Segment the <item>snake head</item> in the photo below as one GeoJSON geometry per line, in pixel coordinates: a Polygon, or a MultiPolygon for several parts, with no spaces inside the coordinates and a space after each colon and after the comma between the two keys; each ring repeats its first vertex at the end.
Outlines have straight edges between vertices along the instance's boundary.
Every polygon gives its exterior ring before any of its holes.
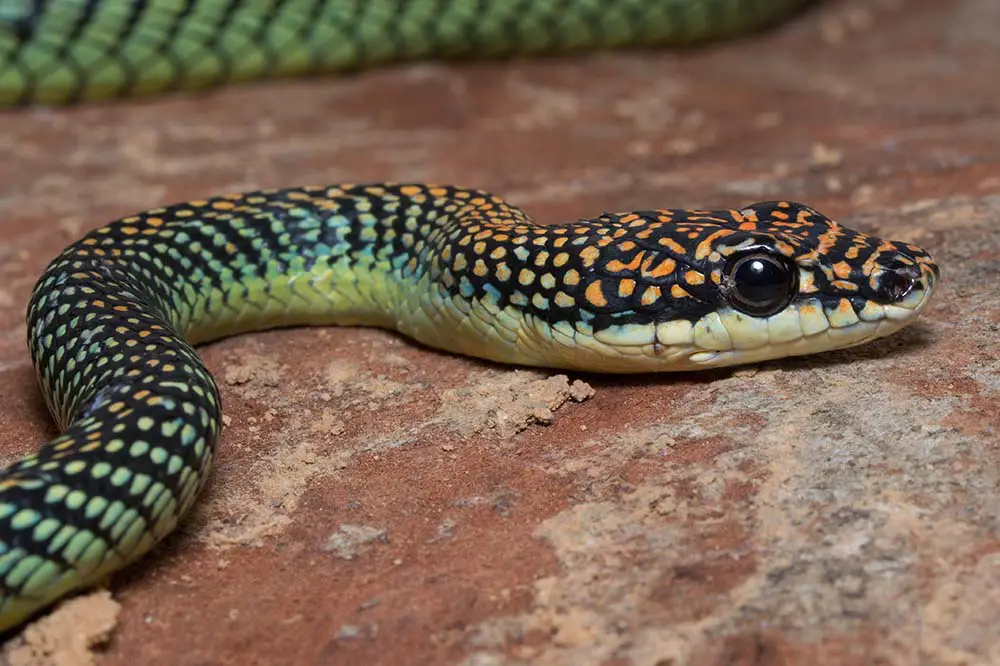
{"type": "MultiPolygon", "coordinates": [[[[580,254],[578,297],[580,319],[575,324],[577,342],[600,356],[599,368],[615,371],[637,372],[683,370],[733,365],[845,348],[888,335],[908,324],[927,306],[939,279],[939,270],[928,253],[915,245],[885,240],[849,229],[806,206],[790,202],[762,202],[737,211],[657,210],[603,215],[597,235],[580,254]]],[[[564,365],[581,365],[574,356],[564,365]]]]}
{"type": "Polygon", "coordinates": [[[708,288],[700,292],[702,307],[696,320],[668,322],[658,337],[669,342],[686,340],[689,348],[684,358],[695,367],[730,365],[849,347],[891,334],[913,321],[928,303],[940,278],[939,268],[925,250],[908,243],[886,240],[843,227],[807,206],[792,202],[761,202],[729,213],[731,220],[685,225],[702,237],[692,260],[698,271],[706,275],[708,288]]]}

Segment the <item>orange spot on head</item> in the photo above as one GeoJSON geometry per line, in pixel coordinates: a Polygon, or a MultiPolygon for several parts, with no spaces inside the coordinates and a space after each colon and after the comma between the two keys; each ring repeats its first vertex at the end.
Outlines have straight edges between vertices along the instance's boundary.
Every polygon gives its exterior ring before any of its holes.
{"type": "Polygon", "coordinates": [[[652,284],[651,286],[647,287],[643,293],[641,299],[641,303],[646,306],[652,305],[660,299],[662,295],[660,287],[652,284]]]}
{"type": "Polygon", "coordinates": [[[659,244],[671,251],[681,255],[686,254],[685,248],[670,237],[659,238],[659,244]]]}
{"type": "Polygon", "coordinates": [[[626,278],[620,281],[618,287],[618,293],[621,298],[626,298],[632,295],[636,286],[636,282],[634,279],[626,278]]]}
{"type": "Polygon", "coordinates": [[[671,258],[667,258],[650,270],[646,270],[644,265],[643,277],[650,278],[661,278],[672,274],[676,268],[676,262],[671,258]]]}
{"type": "Polygon", "coordinates": [[[687,284],[694,286],[703,284],[705,280],[704,275],[696,271],[692,270],[689,270],[684,273],[684,278],[687,284]]]}
{"type": "Polygon", "coordinates": [[[599,280],[595,280],[588,285],[585,291],[585,297],[589,303],[597,307],[605,307],[607,304],[607,300],[603,293],[601,281],[599,280]]]}

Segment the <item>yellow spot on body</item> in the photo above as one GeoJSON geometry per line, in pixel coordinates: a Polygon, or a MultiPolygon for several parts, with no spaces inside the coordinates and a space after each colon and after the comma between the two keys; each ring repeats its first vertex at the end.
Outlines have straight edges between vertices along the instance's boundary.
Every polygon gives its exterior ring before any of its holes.
{"type": "Polygon", "coordinates": [[[497,279],[503,282],[507,282],[511,277],[511,271],[509,267],[506,263],[502,262],[497,265],[495,272],[497,279]]]}
{"type": "Polygon", "coordinates": [[[568,261],[570,257],[569,253],[564,252],[560,252],[554,257],[553,261],[553,265],[558,268],[564,266],[568,261]]]}
{"type": "Polygon", "coordinates": [[[562,291],[558,291],[555,296],[554,299],[557,305],[560,307],[566,308],[573,307],[575,303],[574,299],[562,291]]]}
{"type": "Polygon", "coordinates": [[[519,273],[518,280],[521,285],[527,286],[533,283],[535,278],[535,273],[528,269],[522,269],[519,273]]]}
{"type": "Polygon", "coordinates": [[[680,286],[675,284],[671,286],[671,296],[675,298],[688,298],[692,296],[680,286]]]}
{"type": "Polygon", "coordinates": [[[619,296],[624,298],[631,296],[634,291],[636,284],[635,280],[627,278],[621,280],[619,283],[618,290],[619,296]]]}
{"type": "Polygon", "coordinates": [[[599,257],[599,251],[596,247],[591,245],[583,248],[580,252],[580,255],[583,261],[584,267],[592,267],[599,257]]]}
{"type": "Polygon", "coordinates": [[[571,286],[575,286],[579,284],[581,279],[579,273],[574,269],[570,269],[564,274],[563,280],[566,284],[571,286]]]}

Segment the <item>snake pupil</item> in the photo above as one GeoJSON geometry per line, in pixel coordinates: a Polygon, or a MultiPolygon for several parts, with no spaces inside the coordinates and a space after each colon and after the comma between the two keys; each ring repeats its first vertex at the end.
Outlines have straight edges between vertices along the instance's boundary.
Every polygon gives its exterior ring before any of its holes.
{"type": "Polygon", "coordinates": [[[738,257],[730,263],[727,273],[726,288],[724,294],[735,308],[751,316],[762,317],[773,315],[786,307],[797,289],[797,272],[786,259],[760,253],[755,253],[738,257]]]}

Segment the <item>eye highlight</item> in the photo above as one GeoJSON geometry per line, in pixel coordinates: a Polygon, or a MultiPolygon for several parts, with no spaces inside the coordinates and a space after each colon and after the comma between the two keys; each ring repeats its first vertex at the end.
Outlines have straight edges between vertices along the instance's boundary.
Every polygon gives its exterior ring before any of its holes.
{"type": "Polygon", "coordinates": [[[733,257],[729,262],[724,271],[721,289],[723,295],[730,304],[739,311],[754,317],[766,317],[778,313],[788,305],[798,290],[798,271],[793,263],[783,256],[778,256],[759,250],[753,250],[733,257]]]}

